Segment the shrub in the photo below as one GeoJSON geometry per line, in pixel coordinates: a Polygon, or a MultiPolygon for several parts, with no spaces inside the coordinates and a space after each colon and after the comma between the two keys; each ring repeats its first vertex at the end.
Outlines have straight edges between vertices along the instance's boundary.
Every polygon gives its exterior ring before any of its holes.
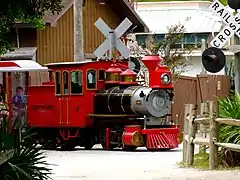
{"type": "MultiPolygon", "coordinates": [[[[219,99],[219,117],[224,118],[229,118],[240,119],[240,96],[238,93],[234,93],[232,96],[224,98],[225,99],[219,99]]],[[[234,126],[221,124],[219,128],[219,141],[225,143],[229,143],[240,144],[240,127],[238,126],[234,126]]],[[[230,150],[222,149],[220,152],[221,162],[227,166],[239,166],[240,164],[240,153],[231,151],[230,150]]]]}
{"type": "Polygon", "coordinates": [[[21,141],[18,137],[20,136],[12,132],[22,132],[17,130],[10,131],[9,121],[5,115],[2,119],[0,127],[0,153],[11,149],[15,149],[13,157],[0,166],[0,179],[3,180],[45,180],[49,179],[50,169],[47,167],[48,163],[44,160],[45,156],[44,155],[33,141],[34,135],[29,129],[27,132],[19,134],[21,135],[21,141]]]}

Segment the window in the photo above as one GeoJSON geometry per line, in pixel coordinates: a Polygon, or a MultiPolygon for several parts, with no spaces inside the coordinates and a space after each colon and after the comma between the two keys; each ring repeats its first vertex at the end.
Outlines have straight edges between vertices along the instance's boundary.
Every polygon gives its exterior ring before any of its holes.
{"type": "Polygon", "coordinates": [[[80,71],[72,71],[71,74],[71,94],[82,94],[82,72],[80,71]]]}
{"type": "Polygon", "coordinates": [[[161,42],[164,41],[165,37],[165,34],[156,34],[155,37],[156,35],[156,39],[159,44],[161,42]]]}
{"type": "Polygon", "coordinates": [[[88,70],[87,73],[87,89],[96,89],[96,70],[88,70]]]}
{"type": "Polygon", "coordinates": [[[105,79],[105,70],[104,69],[100,69],[99,71],[98,69],[98,80],[100,81],[104,81],[105,79]]]}
{"type": "Polygon", "coordinates": [[[185,34],[183,38],[183,43],[186,44],[196,44],[196,42],[197,38],[195,34],[185,34]]]}
{"type": "Polygon", "coordinates": [[[63,94],[65,95],[69,93],[69,81],[68,83],[69,79],[69,75],[67,71],[64,71],[63,74],[63,94]]]}
{"type": "Polygon", "coordinates": [[[140,35],[136,35],[136,40],[139,45],[145,48],[146,46],[145,40],[146,40],[147,35],[145,34],[138,34],[140,35]]]}
{"type": "Polygon", "coordinates": [[[60,72],[56,72],[55,75],[55,91],[56,95],[60,95],[61,93],[61,73],[60,72]]]}

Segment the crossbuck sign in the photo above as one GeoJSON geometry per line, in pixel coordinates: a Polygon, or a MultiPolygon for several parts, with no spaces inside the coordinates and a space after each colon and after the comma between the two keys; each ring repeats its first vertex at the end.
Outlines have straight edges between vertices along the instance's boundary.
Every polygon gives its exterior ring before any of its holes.
{"type": "Polygon", "coordinates": [[[218,48],[222,48],[230,39],[234,34],[235,33],[240,39],[240,16],[238,13],[234,16],[233,17],[232,13],[227,10],[225,6],[221,4],[218,0],[214,0],[210,7],[215,13],[217,16],[221,18],[221,19],[224,23],[226,25],[222,30],[211,42],[211,46],[218,48]]]}
{"type": "Polygon", "coordinates": [[[123,34],[131,27],[132,23],[128,18],[125,18],[123,22],[114,30],[110,29],[106,23],[100,18],[95,22],[95,25],[106,38],[104,42],[94,51],[94,53],[99,59],[103,57],[105,53],[109,50],[110,54],[108,59],[112,59],[112,52],[113,48],[116,48],[121,54],[124,58],[128,58],[131,54],[131,52],[120,39],[123,34]]]}

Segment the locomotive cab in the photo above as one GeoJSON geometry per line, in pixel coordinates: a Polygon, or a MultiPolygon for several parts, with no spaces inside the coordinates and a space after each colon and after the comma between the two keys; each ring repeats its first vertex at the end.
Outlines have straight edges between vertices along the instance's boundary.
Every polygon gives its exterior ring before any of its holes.
{"type": "Polygon", "coordinates": [[[45,82],[40,86],[29,86],[29,108],[33,110],[29,112],[29,125],[36,128],[41,137],[42,144],[48,144],[52,149],[57,143],[64,149],[71,149],[78,145],[83,146],[88,149],[94,145],[93,141],[95,134],[93,131],[93,119],[88,115],[93,113],[93,99],[94,95],[98,89],[104,88],[105,84],[105,71],[110,67],[111,63],[103,61],[86,61],[82,62],[53,63],[45,65],[49,68],[49,82],[45,82]],[[40,93],[42,98],[38,98],[40,93]]]}

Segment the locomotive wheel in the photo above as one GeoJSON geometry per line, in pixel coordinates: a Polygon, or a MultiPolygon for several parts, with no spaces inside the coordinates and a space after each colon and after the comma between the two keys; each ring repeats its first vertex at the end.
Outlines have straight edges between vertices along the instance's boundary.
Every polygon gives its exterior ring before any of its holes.
{"type": "Polygon", "coordinates": [[[95,144],[92,144],[88,143],[90,144],[85,144],[84,146],[85,150],[91,150],[94,145],[95,144]]]}
{"type": "Polygon", "coordinates": [[[102,146],[103,149],[106,150],[111,150],[114,148],[114,144],[113,146],[111,143],[109,148],[106,147],[106,143],[105,138],[106,140],[106,135],[104,134],[106,134],[104,130],[103,132],[102,130],[101,134],[100,138],[101,136],[100,142],[102,146]]]}
{"type": "Polygon", "coordinates": [[[87,138],[84,143],[84,146],[85,150],[88,150],[93,149],[91,148],[95,145],[94,138],[87,138]]]}
{"type": "Polygon", "coordinates": [[[52,144],[45,144],[42,146],[44,150],[56,150],[57,149],[56,145],[52,144]]]}
{"type": "Polygon", "coordinates": [[[64,151],[70,151],[74,150],[75,146],[75,145],[68,144],[64,144],[61,146],[61,150],[64,151]]]}
{"type": "Polygon", "coordinates": [[[76,143],[72,140],[67,140],[69,141],[65,141],[61,146],[61,150],[64,151],[70,151],[74,150],[75,146],[76,148],[76,143]]]}
{"type": "Polygon", "coordinates": [[[42,146],[44,150],[56,150],[57,148],[56,143],[55,143],[51,141],[47,141],[49,142],[45,142],[42,146]]]}
{"type": "Polygon", "coordinates": [[[126,151],[132,151],[136,150],[137,147],[135,146],[125,145],[127,146],[123,146],[122,149],[126,151]]]}

